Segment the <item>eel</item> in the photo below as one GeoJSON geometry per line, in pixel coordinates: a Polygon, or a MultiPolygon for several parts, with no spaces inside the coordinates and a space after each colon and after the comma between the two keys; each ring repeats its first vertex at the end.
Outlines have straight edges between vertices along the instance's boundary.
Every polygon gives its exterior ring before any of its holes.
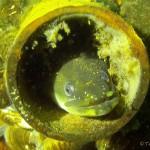
{"type": "Polygon", "coordinates": [[[107,63],[104,60],[96,58],[79,57],[71,60],[65,63],[56,74],[56,77],[54,83],[54,100],[57,105],[69,113],[72,114],[81,116],[92,117],[102,116],[107,114],[110,113],[119,102],[119,94],[113,82],[111,77],[108,72],[109,67],[107,63]]]}

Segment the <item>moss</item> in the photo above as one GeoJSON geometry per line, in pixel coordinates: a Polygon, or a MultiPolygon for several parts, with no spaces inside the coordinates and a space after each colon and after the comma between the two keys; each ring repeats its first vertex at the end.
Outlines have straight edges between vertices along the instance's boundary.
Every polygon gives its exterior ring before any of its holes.
{"type": "Polygon", "coordinates": [[[100,3],[104,5],[104,6],[117,13],[119,13],[119,8],[117,2],[114,0],[96,0],[97,3],[100,3]]]}
{"type": "Polygon", "coordinates": [[[150,35],[150,1],[148,0],[131,0],[133,1],[129,0],[124,0],[122,3],[121,8],[120,15],[130,24],[136,29],[142,33],[143,34],[147,36],[150,35]]]}
{"type": "Polygon", "coordinates": [[[125,101],[129,106],[136,93],[138,88],[140,77],[140,65],[139,60],[131,55],[132,52],[130,48],[130,43],[127,36],[123,32],[111,27],[104,24],[100,26],[97,26],[97,31],[95,35],[96,37],[97,43],[100,43],[97,45],[98,51],[98,56],[101,58],[105,59],[109,58],[110,63],[110,67],[109,72],[111,76],[115,76],[114,78],[117,82],[117,89],[121,92],[119,93],[124,93],[122,96],[124,95],[126,100],[125,101]]]}

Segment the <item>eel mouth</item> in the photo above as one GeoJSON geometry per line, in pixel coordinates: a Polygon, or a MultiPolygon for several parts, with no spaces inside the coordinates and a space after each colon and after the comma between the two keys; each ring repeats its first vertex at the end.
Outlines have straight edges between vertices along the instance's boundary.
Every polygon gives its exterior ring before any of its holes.
{"type": "Polygon", "coordinates": [[[72,99],[68,101],[63,104],[67,107],[93,107],[101,104],[105,102],[105,99],[100,100],[96,101],[98,100],[94,101],[88,101],[80,99],[72,99]]]}
{"type": "Polygon", "coordinates": [[[79,103],[79,100],[71,100],[65,103],[66,108],[64,109],[70,113],[77,114],[75,115],[88,116],[93,117],[106,115],[107,114],[113,110],[115,106],[119,103],[119,97],[115,97],[111,99],[103,102],[99,101],[96,102],[91,104],[87,104],[85,103],[87,102],[82,100],[82,105],[81,103],[81,99],[79,103]],[[77,104],[79,105],[72,105],[74,104],[78,103],[77,104]]]}

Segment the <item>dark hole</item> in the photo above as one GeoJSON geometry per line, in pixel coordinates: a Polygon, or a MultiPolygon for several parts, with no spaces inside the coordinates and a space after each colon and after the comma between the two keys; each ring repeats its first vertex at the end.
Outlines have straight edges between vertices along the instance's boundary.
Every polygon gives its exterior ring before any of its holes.
{"type": "MultiPolygon", "coordinates": [[[[97,57],[97,50],[94,46],[94,38],[95,24],[93,20],[89,26],[88,22],[88,18],[86,17],[71,16],[73,17],[67,18],[64,20],[69,27],[71,32],[67,35],[64,30],[60,30],[58,34],[61,34],[63,38],[62,40],[57,42],[57,47],[52,49],[51,45],[47,41],[46,37],[44,33],[49,27],[52,22],[48,22],[43,25],[36,30],[30,37],[27,41],[22,48],[22,55],[18,67],[17,77],[18,87],[20,91],[20,94],[24,103],[27,103],[27,105],[31,105],[35,107],[35,109],[40,106],[45,107],[57,108],[53,101],[53,87],[56,74],[62,66],[63,64],[72,59],[78,57],[83,54],[89,57],[97,57]],[[36,45],[34,45],[35,42],[39,43],[36,45]]],[[[61,23],[61,19],[53,19],[53,21],[57,20],[57,24],[61,23]]],[[[69,92],[68,89],[65,90],[69,92]]],[[[69,69],[68,72],[69,74],[69,69]]]]}

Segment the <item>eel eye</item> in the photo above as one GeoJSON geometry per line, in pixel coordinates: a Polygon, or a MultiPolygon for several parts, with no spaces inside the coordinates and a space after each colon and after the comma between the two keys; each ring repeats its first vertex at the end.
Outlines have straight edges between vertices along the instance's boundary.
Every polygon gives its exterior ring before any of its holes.
{"type": "Polygon", "coordinates": [[[74,87],[72,83],[68,82],[67,82],[64,87],[64,91],[67,96],[71,96],[72,95],[74,91],[74,87]]]}
{"type": "Polygon", "coordinates": [[[100,71],[101,79],[106,80],[108,83],[109,81],[109,77],[107,73],[105,71],[101,70],[100,71]]]}

